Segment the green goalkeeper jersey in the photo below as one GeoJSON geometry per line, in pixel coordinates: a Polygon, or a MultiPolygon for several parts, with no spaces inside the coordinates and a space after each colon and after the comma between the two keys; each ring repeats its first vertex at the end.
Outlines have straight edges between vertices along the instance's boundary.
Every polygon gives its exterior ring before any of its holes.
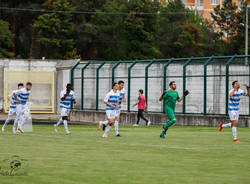
{"type": "Polygon", "coordinates": [[[170,108],[174,111],[175,111],[175,109],[176,101],[179,100],[179,96],[177,91],[173,91],[169,90],[164,94],[163,98],[165,102],[164,107],[165,105],[165,109],[170,108]]]}

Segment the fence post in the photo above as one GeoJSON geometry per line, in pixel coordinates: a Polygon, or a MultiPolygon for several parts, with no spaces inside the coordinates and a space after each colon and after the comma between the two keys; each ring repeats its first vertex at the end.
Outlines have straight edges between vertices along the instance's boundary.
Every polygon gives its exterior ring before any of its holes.
{"type": "MultiPolygon", "coordinates": [[[[166,91],[166,81],[167,75],[166,70],[167,72],[167,68],[172,62],[173,60],[174,62],[174,58],[171,58],[171,60],[170,58],[166,64],[164,64],[163,71],[164,75],[163,82],[163,91],[166,91]]],[[[163,102],[163,114],[165,111],[164,107],[165,101],[163,101],[163,102]]]]}
{"type": "MultiPolygon", "coordinates": [[[[183,66],[183,93],[186,89],[186,67],[192,62],[193,58],[192,56],[191,58],[189,58],[185,64],[183,66]]],[[[185,114],[186,110],[186,101],[184,97],[183,102],[183,108],[182,113],[185,114]]]]}
{"type": "Polygon", "coordinates": [[[228,92],[229,88],[229,66],[233,61],[237,55],[235,55],[231,57],[226,63],[226,91],[225,89],[226,93],[226,110],[225,108],[226,112],[226,115],[228,115],[228,100],[229,96],[228,92]]]}
{"type": "Polygon", "coordinates": [[[213,57],[212,55],[205,63],[204,66],[204,104],[203,109],[204,107],[203,114],[205,115],[207,114],[207,110],[206,112],[207,108],[207,65],[211,63],[214,58],[213,57]]]}
{"type": "Polygon", "coordinates": [[[70,76],[71,82],[71,87],[73,91],[74,88],[74,73],[75,69],[80,63],[80,59],[78,59],[77,62],[72,68],[70,72],[71,78],[70,76]]]}
{"type": "Polygon", "coordinates": [[[100,110],[99,109],[98,105],[99,107],[99,71],[103,66],[106,62],[104,62],[106,61],[102,62],[96,70],[96,111],[100,110]]]}
{"type": "Polygon", "coordinates": [[[81,70],[81,110],[83,110],[84,106],[84,71],[88,66],[90,64],[90,60],[89,62],[85,64],[85,65],[81,70]]]}
{"type": "Polygon", "coordinates": [[[146,66],[145,71],[145,92],[146,104],[148,101],[148,72],[149,68],[155,61],[155,59],[151,60],[151,62],[146,66]]]}
{"type": "Polygon", "coordinates": [[[127,107],[127,111],[130,112],[130,101],[131,87],[131,70],[134,65],[139,61],[136,60],[129,66],[128,71],[128,98],[127,107]]]}
{"type": "MultiPolygon", "coordinates": [[[[247,58],[249,71],[250,73],[250,63],[248,59],[249,55],[247,55],[246,58],[247,58]]],[[[250,115],[250,97],[249,99],[249,117],[250,115]]],[[[248,85],[250,82],[250,74],[249,77],[249,82],[248,85]]]]}
{"type": "Polygon", "coordinates": [[[112,68],[112,85],[114,83],[115,75],[115,70],[119,65],[119,64],[123,62],[121,61],[117,62],[112,68]]]}

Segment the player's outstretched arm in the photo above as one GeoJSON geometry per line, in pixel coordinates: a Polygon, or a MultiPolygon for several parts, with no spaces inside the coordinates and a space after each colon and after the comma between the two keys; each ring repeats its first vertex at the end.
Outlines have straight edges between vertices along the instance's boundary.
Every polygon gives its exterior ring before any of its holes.
{"type": "Polygon", "coordinates": [[[148,107],[146,103],[145,104],[145,112],[148,112],[148,107]]]}
{"type": "Polygon", "coordinates": [[[229,97],[233,97],[234,93],[235,93],[235,89],[233,90],[231,90],[233,91],[229,93],[229,97]]]}
{"type": "Polygon", "coordinates": [[[62,96],[61,99],[63,102],[69,93],[68,90],[65,95],[60,95],[62,96]]]}
{"type": "Polygon", "coordinates": [[[14,103],[9,95],[8,97],[7,95],[7,99],[13,106],[14,104],[14,103]]]}
{"type": "Polygon", "coordinates": [[[181,102],[184,98],[184,96],[181,97],[176,101],[181,102]]]}
{"type": "Polygon", "coordinates": [[[19,104],[20,103],[16,95],[16,93],[13,93],[13,95],[16,100],[17,104],[19,104]]]}
{"type": "Polygon", "coordinates": [[[189,91],[187,90],[185,90],[182,97],[181,97],[176,101],[181,102],[189,93],[189,91]]]}
{"type": "Polygon", "coordinates": [[[159,101],[162,101],[164,94],[165,96],[166,91],[164,91],[159,99],[159,101]]]}
{"type": "Polygon", "coordinates": [[[105,104],[113,108],[114,110],[116,107],[108,102],[108,101],[110,97],[110,93],[108,93],[104,99],[104,104],[105,104]]]}
{"type": "Polygon", "coordinates": [[[246,96],[250,97],[250,86],[246,85],[245,84],[247,91],[247,92],[246,96]]]}
{"type": "Polygon", "coordinates": [[[104,105],[105,104],[113,108],[113,109],[117,108],[115,106],[111,104],[106,101],[104,101],[104,105]]]}
{"type": "Polygon", "coordinates": [[[116,106],[117,110],[119,110],[119,102],[118,100],[116,106]]]}
{"type": "Polygon", "coordinates": [[[134,107],[139,104],[140,101],[138,99],[137,102],[133,105],[131,106],[134,107]]]}

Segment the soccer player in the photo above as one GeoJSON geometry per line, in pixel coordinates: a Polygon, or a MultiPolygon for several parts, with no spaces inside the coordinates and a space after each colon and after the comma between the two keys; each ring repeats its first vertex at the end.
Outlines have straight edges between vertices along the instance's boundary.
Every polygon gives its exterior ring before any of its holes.
{"type": "MultiPolygon", "coordinates": [[[[14,94],[16,91],[15,89],[14,92],[13,90],[9,96],[7,96],[7,100],[9,101],[10,105],[9,111],[8,113],[8,117],[5,122],[2,128],[2,132],[4,132],[6,126],[10,121],[12,116],[16,115],[16,106],[17,104],[15,96],[14,98],[14,94]]],[[[15,119],[12,131],[14,132],[12,133],[16,133],[17,119],[15,119]]],[[[18,89],[17,90],[21,89],[25,86],[24,85],[23,83],[19,83],[18,85],[18,89]]]]}
{"type": "Polygon", "coordinates": [[[14,93],[14,96],[16,100],[17,105],[16,108],[16,120],[14,120],[18,122],[18,127],[17,132],[21,133],[25,133],[24,132],[22,128],[23,125],[28,118],[29,116],[29,114],[27,110],[27,101],[29,100],[29,96],[31,92],[32,84],[31,82],[27,82],[26,85],[26,87],[18,90],[14,93]]]}
{"type": "MultiPolygon", "coordinates": [[[[119,110],[116,110],[116,114],[114,126],[115,126],[116,136],[119,137],[120,137],[119,130],[119,119],[122,106],[122,103],[126,102],[126,90],[124,88],[124,81],[119,81],[118,84],[119,101],[119,110]]],[[[100,121],[98,125],[98,129],[99,131],[101,126],[102,126],[104,131],[105,129],[108,124],[108,120],[105,121],[100,121]]]]}
{"type": "Polygon", "coordinates": [[[132,125],[135,126],[139,126],[139,123],[141,117],[146,123],[146,126],[150,126],[151,122],[147,119],[145,118],[143,114],[144,110],[147,112],[147,108],[146,99],[143,95],[143,90],[141,89],[139,89],[139,96],[137,101],[133,106],[134,108],[137,104],[138,107],[137,120],[136,124],[132,125]]]}
{"type": "Polygon", "coordinates": [[[66,89],[61,91],[60,97],[61,101],[60,100],[61,117],[57,124],[54,124],[55,131],[57,134],[58,130],[58,126],[62,123],[64,124],[65,132],[66,130],[66,135],[70,134],[69,130],[68,129],[68,122],[67,124],[69,114],[71,109],[71,102],[73,101],[74,104],[76,104],[75,95],[73,90],[71,90],[71,84],[67,84],[66,89]]]}
{"type": "Polygon", "coordinates": [[[118,85],[115,81],[112,86],[112,90],[108,93],[107,94],[104,100],[104,102],[106,105],[106,113],[108,121],[108,125],[103,135],[104,138],[108,138],[108,132],[110,131],[115,120],[116,114],[117,112],[115,111],[119,110],[119,98],[120,94],[118,92],[118,85]]]}
{"type": "Polygon", "coordinates": [[[229,96],[228,111],[231,123],[224,124],[220,123],[219,130],[220,131],[222,131],[223,128],[228,128],[232,127],[233,141],[235,142],[239,142],[237,138],[237,124],[239,117],[239,109],[240,97],[242,96],[246,96],[250,97],[250,91],[248,87],[248,93],[244,92],[241,88],[240,90],[240,85],[238,81],[233,81],[232,84],[233,90],[232,88],[229,92],[229,96]]]}
{"type": "Polygon", "coordinates": [[[175,114],[175,109],[176,101],[181,102],[184,98],[184,97],[188,95],[190,93],[186,90],[185,92],[184,90],[184,96],[180,97],[179,96],[177,91],[176,90],[176,83],[177,82],[173,81],[169,83],[169,85],[170,89],[163,93],[160,98],[159,101],[165,100],[164,106],[165,112],[167,115],[167,121],[165,125],[163,126],[163,130],[161,134],[160,133],[160,138],[165,138],[166,133],[169,127],[173,125],[176,121],[175,114]]]}

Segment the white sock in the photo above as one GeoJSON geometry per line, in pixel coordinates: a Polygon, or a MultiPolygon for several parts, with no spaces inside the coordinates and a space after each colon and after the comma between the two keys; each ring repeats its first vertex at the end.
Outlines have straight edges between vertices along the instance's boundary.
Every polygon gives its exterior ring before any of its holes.
{"type": "Polygon", "coordinates": [[[119,133],[118,129],[119,131],[119,125],[118,121],[114,121],[116,122],[114,123],[116,135],[120,134],[119,133]]]}
{"type": "Polygon", "coordinates": [[[226,123],[228,124],[223,124],[222,127],[225,128],[230,128],[232,123],[226,123]]]}
{"type": "Polygon", "coordinates": [[[103,135],[107,136],[109,131],[111,130],[112,126],[108,125],[103,135]]]}
{"type": "Polygon", "coordinates": [[[63,121],[64,125],[64,126],[66,133],[69,132],[68,127],[67,120],[65,120],[63,121]]]}
{"type": "Polygon", "coordinates": [[[108,124],[108,120],[104,120],[106,121],[102,121],[102,124],[107,126],[108,124]]]}
{"type": "Polygon", "coordinates": [[[17,117],[14,121],[13,128],[14,129],[16,129],[19,119],[18,121],[17,117]]]}
{"type": "Polygon", "coordinates": [[[236,140],[237,140],[237,127],[234,127],[233,125],[232,129],[233,139],[236,140]]]}
{"type": "Polygon", "coordinates": [[[23,119],[23,117],[19,117],[18,120],[17,124],[18,122],[18,128],[22,128],[23,122],[24,117],[23,119]]]}
{"type": "Polygon", "coordinates": [[[10,122],[10,118],[9,115],[5,122],[3,126],[5,129],[6,125],[10,122]]]}
{"type": "Polygon", "coordinates": [[[63,123],[62,117],[61,120],[60,118],[56,125],[57,127],[62,123],[63,123]]]}

